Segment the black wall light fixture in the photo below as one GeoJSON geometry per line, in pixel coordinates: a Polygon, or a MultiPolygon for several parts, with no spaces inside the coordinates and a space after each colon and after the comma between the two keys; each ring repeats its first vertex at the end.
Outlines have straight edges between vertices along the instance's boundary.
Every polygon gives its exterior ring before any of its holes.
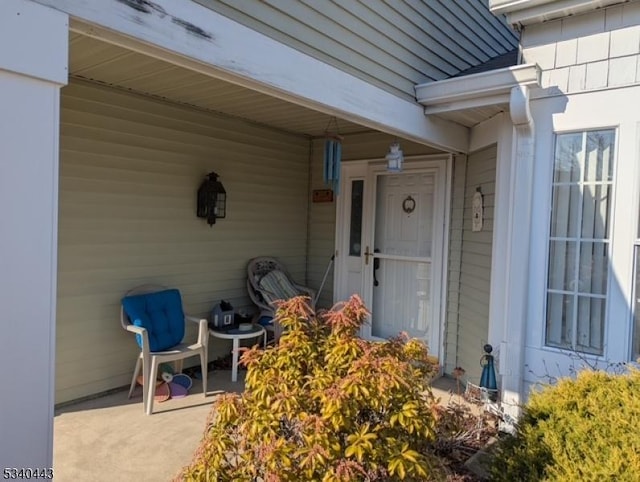
{"type": "Polygon", "coordinates": [[[197,193],[197,217],[202,218],[206,218],[208,224],[211,226],[216,223],[216,219],[222,218],[226,218],[226,190],[220,181],[218,181],[218,175],[214,172],[210,172],[200,186],[197,193]]]}

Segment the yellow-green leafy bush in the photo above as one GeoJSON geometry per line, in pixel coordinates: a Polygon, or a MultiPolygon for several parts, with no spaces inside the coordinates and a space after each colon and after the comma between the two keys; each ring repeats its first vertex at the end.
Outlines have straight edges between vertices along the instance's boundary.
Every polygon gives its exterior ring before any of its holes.
{"type": "Polygon", "coordinates": [[[280,305],[277,316],[285,331],[277,346],[263,351],[255,348],[242,355],[247,368],[245,392],[241,395],[226,395],[216,402],[202,443],[191,465],[180,475],[183,480],[216,481],[326,481],[437,480],[442,478],[441,466],[433,451],[436,421],[435,402],[431,394],[429,380],[435,368],[429,361],[426,348],[421,342],[400,338],[386,342],[367,342],[356,336],[367,315],[367,311],[358,297],[352,299],[319,316],[312,312],[304,298],[296,298],[280,305]]]}
{"type": "Polygon", "coordinates": [[[498,448],[496,458],[491,468],[493,481],[640,481],[640,372],[633,370],[628,373],[616,375],[598,371],[581,371],[575,379],[563,379],[556,385],[550,386],[531,396],[515,436],[506,438],[498,448]]]}

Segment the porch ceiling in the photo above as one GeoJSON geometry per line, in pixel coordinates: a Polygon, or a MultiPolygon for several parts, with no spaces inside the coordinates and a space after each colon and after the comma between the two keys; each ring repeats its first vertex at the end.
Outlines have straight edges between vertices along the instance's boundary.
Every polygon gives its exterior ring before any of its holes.
{"type": "MultiPolygon", "coordinates": [[[[70,35],[69,70],[70,77],[89,80],[165,100],[225,114],[295,134],[315,137],[324,135],[328,127],[335,133],[336,125],[331,116],[218,79],[99,40],[72,31],[70,35]]],[[[337,119],[338,130],[340,134],[371,132],[369,128],[341,119],[337,119]]]]}

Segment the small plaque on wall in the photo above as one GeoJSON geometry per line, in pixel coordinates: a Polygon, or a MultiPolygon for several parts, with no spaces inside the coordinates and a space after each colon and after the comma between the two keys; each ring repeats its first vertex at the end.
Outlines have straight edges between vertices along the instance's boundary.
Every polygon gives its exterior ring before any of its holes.
{"type": "Polygon", "coordinates": [[[312,202],[317,203],[324,203],[333,201],[333,191],[329,189],[324,189],[322,190],[313,190],[312,195],[312,202]]]}
{"type": "Polygon", "coordinates": [[[472,231],[477,232],[482,231],[483,225],[484,210],[483,201],[483,196],[480,188],[478,187],[473,197],[472,204],[472,231]]]}

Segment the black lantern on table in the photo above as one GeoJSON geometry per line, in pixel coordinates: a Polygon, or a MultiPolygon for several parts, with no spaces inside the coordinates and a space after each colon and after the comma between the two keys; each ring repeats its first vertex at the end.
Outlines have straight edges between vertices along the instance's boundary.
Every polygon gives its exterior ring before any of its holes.
{"type": "Polygon", "coordinates": [[[226,217],[226,190],[220,181],[218,181],[218,175],[214,172],[210,172],[199,188],[197,194],[197,216],[201,218],[206,218],[208,224],[211,226],[216,223],[216,219],[226,217]]]}

